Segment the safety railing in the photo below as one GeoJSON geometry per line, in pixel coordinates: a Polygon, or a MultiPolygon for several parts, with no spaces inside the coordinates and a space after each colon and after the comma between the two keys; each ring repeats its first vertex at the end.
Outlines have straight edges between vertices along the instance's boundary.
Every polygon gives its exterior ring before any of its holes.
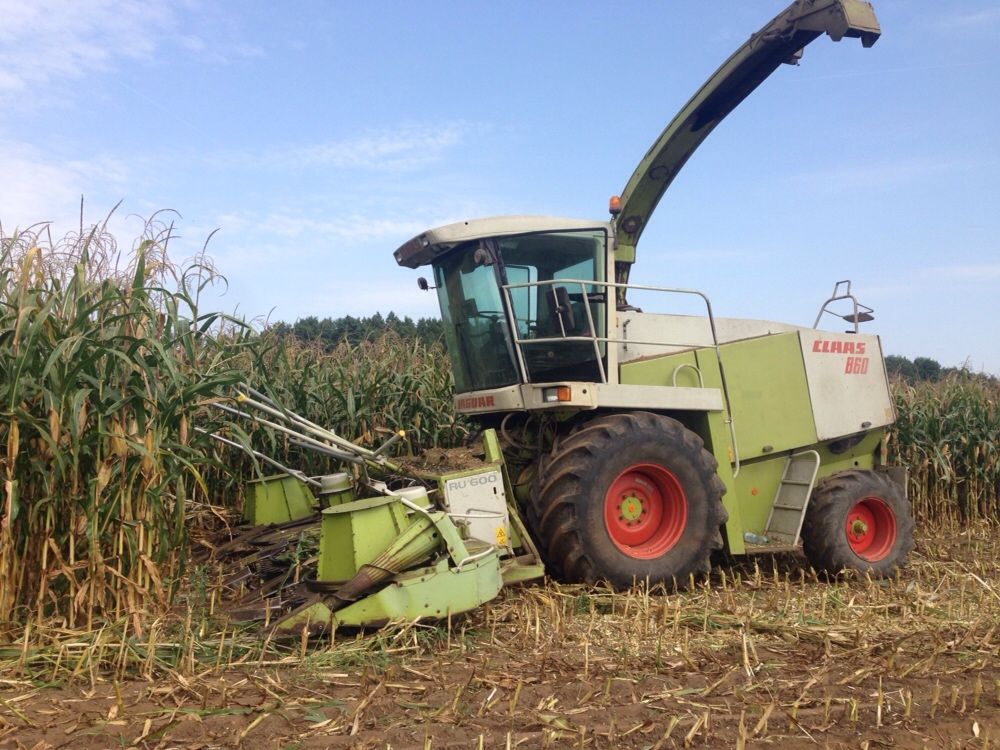
{"type": "MultiPolygon", "coordinates": [[[[590,303],[602,301],[606,304],[614,304],[619,290],[654,292],[697,297],[704,303],[711,334],[711,345],[717,361],[725,410],[725,419],[729,429],[734,458],[734,476],[740,471],[736,437],[726,379],[711,302],[705,294],[697,290],[578,279],[553,279],[547,280],[503,285],[508,320],[522,382],[531,382],[524,347],[571,342],[589,342],[593,345],[595,359],[602,383],[609,383],[601,345],[622,344],[641,346],[665,346],[683,348],[707,348],[704,341],[695,342],[633,339],[608,335],[598,336],[590,303]],[[522,337],[511,292],[515,290],[550,287],[552,309],[558,320],[560,336],[522,337]],[[567,289],[579,287],[588,330],[583,334],[567,335],[567,318],[561,309],[567,302],[561,302],[556,289],[561,287],[567,289]],[[587,288],[603,288],[603,294],[592,294],[587,288]]],[[[698,370],[699,387],[704,387],[702,376],[698,370]]]]}
{"type": "Polygon", "coordinates": [[[853,331],[847,332],[859,333],[859,323],[874,321],[874,311],[871,307],[861,304],[851,290],[851,281],[847,280],[837,281],[830,297],[822,305],[812,328],[818,328],[824,314],[833,315],[853,325],[853,331]],[[852,311],[846,315],[840,315],[830,310],[829,306],[833,303],[842,300],[850,300],[852,307],[852,311]]]}

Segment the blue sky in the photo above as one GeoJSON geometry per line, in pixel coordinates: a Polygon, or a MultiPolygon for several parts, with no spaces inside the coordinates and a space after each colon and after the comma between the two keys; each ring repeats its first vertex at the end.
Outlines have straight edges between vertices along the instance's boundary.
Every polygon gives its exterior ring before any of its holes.
{"type": "MultiPolygon", "coordinates": [[[[268,2],[0,0],[0,218],[6,231],[47,219],[59,234],[76,226],[81,194],[92,222],[121,200],[113,226],[122,241],[136,236],[143,216],[164,208],[178,210],[176,254],[194,254],[215,228],[208,250],[230,285],[215,306],[259,319],[387,313],[437,315],[434,296],[417,291],[414,272],[395,266],[391,253],[398,245],[429,226],[477,216],[526,213],[603,218],[609,195],[620,192],[638,160],[678,108],[744,39],[786,5],[785,0],[705,2],[268,2]]],[[[711,135],[667,193],[641,241],[632,281],[703,289],[719,314],[809,324],[837,279],[851,278],[860,300],[874,307],[885,350],[1000,373],[1000,15],[1000,4],[986,0],[883,0],[875,2],[884,37],[868,51],[855,40],[819,40],[808,48],[800,67],[783,66],[711,135]]]]}

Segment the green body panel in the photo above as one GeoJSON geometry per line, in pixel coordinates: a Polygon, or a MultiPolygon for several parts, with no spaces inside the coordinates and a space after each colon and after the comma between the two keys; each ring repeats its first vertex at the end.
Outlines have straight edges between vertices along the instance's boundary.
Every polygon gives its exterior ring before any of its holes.
{"type": "Polygon", "coordinates": [[[336,613],[336,620],[339,625],[357,625],[386,622],[396,620],[412,620],[422,617],[437,619],[471,610],[492,599],[498,594],[503,584],[499,558],[495,552],[483,558],[467,564],[460,570],[448,567],[448,560],[443,559],[436,566],[414,570],[397,576],[388,586],[336,613]]]}
{"type": "Polygon", "coordinates": [[[282,631],[293,631],[310,626],[329,627],[346,626],[353,627],[381,625],[393,621],[413,621],[420,618],[439,619],[471,610],[494,598],[499,592],[504,582],[498,556],[493,553],[460,568],[450,568],[446,558],[442,558],[437,564],[397,575],[386,587],[334,613],[324,602],[318,601],[293,613],[277,624],[276,629],[282,631]]]}
{"type": "Polygon", "coordinates": [[[340,582],[350,580],[362,566],[370,562],[387,548],[410,524],[405,508],[397,499],[390,497],[379,497],[359,500],[327,508],[322,512],[320,542],[320,553],[316,580],[324,582],[340,582]]]}
{"type": "Polygon", "coordinates": [[[346,474],[340,474],[330,477],[325,477],[321,480],[323,484],[320,495],[320,501],[323,507],[328,507],[342,504],[354,501],[356,499],[350,477],[346,474]]]}
{"type": "MultiPolygon", "coordinates": [[[[837,455],[818,441],[800,341],[797,332],[787,332],[721,344],[720,353],[725,372],[739,458],[738,468],[726,413],[712,412],[686,417],[690,427],[700,435],[718,462],[718,474],[727,490],[722,502],[730,515],[725,527],[728,552],[738,555],[745,552],[744,533],[763,534],[789,454],[805,450],[817,450],[821,460],[816,480],[847,469],[872,469],[875,464],[875,454],[885,430],[870,430],[855,446],[837,455]]],[[[637,360],[620,365],[620,383],[659,386],[675,384],[679,386],[722,388],[718,354],[710,347],[637,360]]]]}
{"type": "Polygon", "coordinates": [[[763,535],[777,489],[789,454],[781,454],[753,462],[741,464],[738,475],[735,480],[732,495],[732,503],[740,507],[742,523],[741,542],[743,533],[750,532],[759,535],[763,535]]]}
{"type": "MultiPolygon", "coordinates": [[[[727,503],[727,507],[738,506],[742,517],[743,531],[763,535],[773,501],[778,488],[787,459],[792,450],[775,456],[742,463],[731,494],[731,502],[727,503]]],[[[817,475],[817,482],[825,477],[851,469],[871,470],[875,465],[875,454],[885,430],[872,430],[857,445],[841,454],[833,454],[826,445],[803,446],[801,450],[816,450],[820,456],[820,465],[817,475]]]]}
{"type": "Polygon", "coordinates": [[[864,435],[863,439],[855,446],[843,453],[835,454],[825,445],[815,446],[821,457],[821,462],[817,480],[839,472],[854,469],[870,470],[876,467],[876,458],[879,447],[887,432],[886,428],[875,429],[864,435]]]}
{"type": "Polygon", "coordinates": [[[726,372],[732,416],[735,426],[738,455],[741,461],[813,445],[818,441],[798,334],[790,332],[729,343],[721,346],[722,361],[726,372]]]}
{"type": "Polygon", "coordinates": [[[508,585],[525,582],[542,578],[545,574],[545,570],[544,566],[540,561],[536,562],[521,562],[515,559],[503,562],[502,568],[503,584],[508,585]]]}
{"type": "MultiPolygon", "coordinates": [[[[691,368],[698,366],[697,351],[689,350],[673,354],[647,358],[621,364],[619,368],[621,384],[660,386],[671,386],[676,372],[676,385],[684,387],[699,387],[698,374],[691,368]]],[[[707,378],[704,385],[709,386],[707,378]]]]}
{"type": "Polygon", "coordinates": [[[504,583],[522,582],[544,576],[544,569],[525,531],[513,499],[496,431],[486,429],[482,440],[487,464],[435,476],[442,498],[447,480],[500,470],[507,486],[512,547],[523,550],[521,556],[500,558],[505,548],[491,548],[481,542],[464,540],[458,526],[441,510],[425,512],[407,507],[397,495],[335,503],[321,512],[317,582],[336,585],[327,596],[319,597],[286,616],[276,627],[287,632],[311,624],[318,627],[376,625],[390,621],[441,617],[468,611],[495,597],[504,583]]]}
{"type": "Polygon", "coordinates": [[[503,463],[503,455],[498,436],[495,429],[490,428],[484,431],[482,435],[482,441],[484,452],[484,460],[488,463],[503,463]]]}
{"type": "MultiPolygon", "coordinates": [[[[815,444],[817,439],[799,339],[796,333],[788,332],[723,344],[720,348],[727,379],[729,400],[740,461],[815,444]]],[[[675,373],[677,386],[699,386],[698,375],[692,366],[700,370],[705,387],[721,388],[717,356],[713,349],[698,349],[626,363],[620,366],[620,382],[624,384],[653,385],[672,385],[675,373]]],[[[731,458],[724,453],[716,453],[720,463],[731,458]]]]}
{"type": "Polygon", "coordinates": [[[251,525],[264,525],[285,523],[306,518],[314,513],[317,506],[316,500],[307,484],[292,476],[282,474],[263,478],[250,482],[247,502],[244,508],[244,520],[251,525]]]}

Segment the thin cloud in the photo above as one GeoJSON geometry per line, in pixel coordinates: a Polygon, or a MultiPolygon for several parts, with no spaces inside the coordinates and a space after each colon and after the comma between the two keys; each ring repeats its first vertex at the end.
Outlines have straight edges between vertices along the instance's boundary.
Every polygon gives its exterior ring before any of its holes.
{"type": "Polygon", "coordinates": [[[288,155],[293,159],[305,163],[316,163],[331,166],[349,167],[368,166],[404,166],[430,159],[461,140],[461,125],[454,124],[441,128],[406,128],[396,132],[390,132],[345,142],[323,144],[292,152],[288,155]]]}
{"type": "Polygon", "coordinates": [[[928,266],[905,269],[894,268],[891,275],[864,287],[863,292],[865,296],[888,298],[913,298],[917,293],[932,292],[940,297],[952,294],[960,294],[971,286],[980,286],[986,284],[996,284],[1000,279],[1000,262],[992,263],[959,263],[947,265],[928,266]]]}
{"type": "Polygon", "coordinates": [[[79,206],[82,195],[86,195],[104,210],[114,204],[132,179],[131,169],[124,162],[110,157],[56,162],[44,158],[34,149],[18,143],[0,142],[0,174],[4,175],[0,183],[0,218],[6,232],[42,221],[52,221],[59,227],[71,228],[79,219],[79,206]],[[99,203],[110,199],[108,206],[99,203]]]}
{"type": "Polygon", "coordinates": [[[967,160],[955,158],[936,158],[915,157],[873,164],[839,166],[796,174],[789,177],[793,182],[838,191],[868,191],[893,188],[912,183],[926,183],[930,178],[971,168],[975,166],[967,160]]]}
{"type": "Polygon", "coordinates": [[[386,314],[391,311],[400,316],[423,317],[438,317],[440,313],[436,295],[419,291],[415,273],[407,269],[395,278],[379,278],[378,284],[362,284],[333,281],[322,289],[304,290],[303,294],[290,303],[278,304],[273,311],[272,320],[284,320],[288,322],[307,315],[327,316],[356,315],[361,316],[370,315],[377,311],[386,314]]]}
{"type": "Polygon", "coordinates": [[[987,30],[1000,24],[1000,8],[991,8],[949,15],[939,20],[939,27],[944,29],[957,30],[973,29],[979,31],[987,30]]]}
{"type": "Polygon", "coordinates": [[[0,102],[9,105],[39,99],[55,87],[57,95],[69,92],[68,84],[92,74],[105,72],[124,62],[154,62],[161,47],[176,45],[203,62],[224,63],[231,57],[251,57],[260,55],[262,51],[239,40],[224,40],[177,33],[181,26],[205,26],[217,14],[212,7],[202,8],[194,2],[180,4],[169,0],[78,0],[68,3],[63,0],[0,0],[0,16],[3,20],[3,33],[0,37],[0,102]],[[182,19],[181,11],[196,17],[182,19]]]}
{"type": "Polygon", "coordinates": [[[406,218],[389,218],[356,214],[329,219],[322,219],[289,212],[274,212],[266,215],[254,228],[254,233],[260,233],[266,236],[294,239],[302,237],[318,238],[323,237],[344,241],[368,241],[402,237],[409,238],[430,227],[446,222],[423,216],[413,216],[406,218]]]}
{"type": "Polygon", "coordinates": [[[383,245],[390,251],[403,241],[432,226],[448,222],[412,215],[408,218],[388,218],[355,214],[333,218],[319,218],[303,212],[287,211],[275,211],[258,214],[251,212],[231,212],[219,216],[215,225],[219,231],[210,244],[209,251],[223,269],[248,264],[268,265],[279,258],[282,265],[297,262],[320,256],[328,256],[332,247],[358,249],[372,243],[383,245]]]}
{"type": "Polygon", "coordinates": [[[328,220],[310,218],[288,214],[272,214],[267,216],[261,226],[262,230],[269,234],[292,238],[307,236],[317,237],[322,236],[356,240],[360,239],[369,240],[396,234],[407,234],[419,232],[423,225],[418,223],[389,219],[358,216],[350,216],[328,220]]]}
{"type": "Polygon", "coordinates": [[[223,155],[218,160],[222,166],[264,167],[272,169],[304,169],[313,167],[389,171],[407,171],[421,168],[438,161],[451,150],[459,146],[473,133],[480,132],[488,126],[481,124],[456,121],[441,124],[403,125],[395,128],[368,133],[357,137],[319,143],[281,147],[264,154],[245,152],[223,155]]]}
{"type": "Polygon", "coordinates": [[[159,36],[173,27],[176,19],[171,3],[152,0],[136,1],[89,0],[67,3],[56,0],[38,0],[28,3],[21,0],[0,0],[0,15],[4,20],[4,33],[0,41],[0,68],[5,72],[0,81],[0,93],[22,92],[59,81],[73,80],[108,68],[115,58],[149,60],[156,50],[159,36]]]}
{"type": "Polygon", "coordinates": [[[990,264],[977,264],[942,266],[928,269],[924,272],[929,281],[944,278],[959,281],[971,281],[975,282],[1000,280],[1000,263],[992,263],[990,264]]]}

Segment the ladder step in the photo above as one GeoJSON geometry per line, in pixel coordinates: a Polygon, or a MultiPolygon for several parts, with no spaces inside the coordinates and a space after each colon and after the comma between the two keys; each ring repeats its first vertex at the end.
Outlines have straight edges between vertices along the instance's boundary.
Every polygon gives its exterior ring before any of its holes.
{"type": "Polygon", "coordinates": [[[800,530],[809,501],[810,490],[812,489],[819,462],[819,457],[810,452],[809,456],[793,457],[788,458],[777,489],[766,526],[764,536],[776,542],[792,545],[797,543],[800,530]]]}
{"type": "MultiPolygon", "coordinates": [[[[792,539],[791,535],[776,534],[772,537],[770,537],[774,542],[784,546],[789,550],[795,549],[796,547],[795,543],[792,539]]],[[[775,549],[775,551],[784,551],[779,549],[775,549]]],[[[765,550],[769,548],[761,548],[765,550]]]]}
{"type": "Polygon", "coordinates": [[[788,525],[784,526],[772,526],[769,530],[770,536],[766,538],[775,538],[781,536],[787,536],[789,537],[797,533],[799,529],[797,525],[788,525]]]}

